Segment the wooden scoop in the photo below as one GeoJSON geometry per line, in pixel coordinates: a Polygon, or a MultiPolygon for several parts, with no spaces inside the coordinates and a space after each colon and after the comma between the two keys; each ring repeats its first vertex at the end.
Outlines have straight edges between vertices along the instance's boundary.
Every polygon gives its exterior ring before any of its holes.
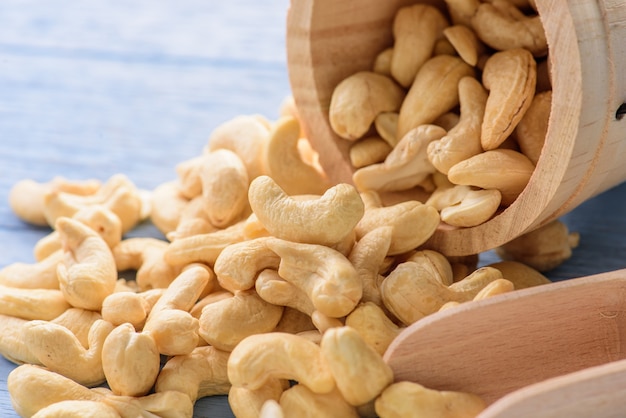
{"type": "MultiPolygon", "coordinates": [[[[406,380],[417,382],[432,389],[462,391],[477,394],[490,404],[519,389],[560,376],[590,368],[626,358],[626,269],[519,290],[480,301],[467,303],[429,316],[408,327],[390,345],[384,357],[393,370],[397,381],[406,380]]],[[[582,396],[581,384],[573,384],[578,398],[582,396]]],[[[614,363],[619,365],[623,375],[626,371],[625,363],[614,363]]],[[[488,417],[513,415],[486,415],[488,417]]]]}

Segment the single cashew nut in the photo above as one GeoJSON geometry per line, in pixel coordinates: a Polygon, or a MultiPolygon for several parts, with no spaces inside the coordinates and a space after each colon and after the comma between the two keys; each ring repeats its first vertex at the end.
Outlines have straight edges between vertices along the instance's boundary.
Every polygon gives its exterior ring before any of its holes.
{"type": "Polygon", "coordinates": [[[387,156],[393,149],[386,141],[379,137],[375,136],[371,136],[357,141],[350,148],[349,155],[352,166],[356,168],[359,168],[384,161],[387,156]]]}
{"type": "Polygon", "coordinates": [[[6,315],[29,320],[51,320],[60,315],[65,311],[70,308],[70,304],[66,300],[63,293],[59,290],[53,289],[27,289],[17,288],[0,285],[0,315],[6,315]]]}
{"type": "Polygon", "coordinates": [[[150,219],[157,229],[165,235],[175,231],[180,221],[181,215],[189,200],[184,195],[179,181],[169,181],[159,185],[152,191],[151,202],[152,209],[150,219]]]}
{"type": "Polygon", "coordinates": [[[542,151],[546,136],[551,109],[552,99],[552,91],[548,90],[535,95],[530,106],[518,124],[514,132],[521,151],[525,155],[536,165],[538,161],[542,151]]]}
{"type": "Polygon", "coordinates": [[[476,66],[478,62],[478,57],[483,54],[485,48],[477,37],[473,30],[467,26],[460,24],[448,27],[443,30],[443,34],[452,45],[454,49],[465,62],[472,66],[476,66]]]}
{"type": "Polygon", "coordinates": [[[260,176],[251,182],[249,190],[249,201],[254,213],[270,234],[275,237],[296,242],[331,246],[340,242],[350,234],[363,215],[364,206],[360,196],[353,186],[342,183],[329,188],[320,198],[301,200],[297,200],[287,195],[273,179],[267,176],[260,176]]]}
{"type": "Polygon", "coordinates": [[[242,387],[254,390],[258,389],[271,379],[292,379],[305,386],[315,393],[329,393],[335,388],[335,381],[318,345],[302,337],[286,333],[271,332],[273,333],[257,334],[247,337],[239,343],[231,353],[228,362],[228,376],[233,386],[242,387]]]}
{"type": "Polygon", "coordinates": [[[255,289],[258,295],[264,300],[274,305],[288,307],[310,316],[315,312],[315,307],[306,293],[295,285],[280,277],[276,270],[268,269],[264,269],[258,275],[255,284],[255,289]]]}
{"type": "Polygon", "coordinates": [[[479,225],[485,222],[493,217],[500,205],[502,196],[499,190],[494,189],[484,190],[469,190],[458,204],[452,205],[444,208],[441,212],[441,220],[450,225],[458,227],[471,227],[479,225]]]}
{"type": "Polygon", "coordinates": [[[32,418],[118,418],[122,417],[115,408],[102,402],[90,400],[65,400],[50,405],[38,411],[32,418]]]}
{"type": "Polygon", "coordinates": [[[370,128],[379,113],[399,111],[405,96],[404,90],[390,77],[370,71],[362,71],[349,76],[338,84],[332,93],[329,111],[329,115],[331,127],[336,134],[345,139],[354,140],[361,138],[370,128]]]}
{"type": "Polygon", "coordinates": [[[350,327],[356,330],[364,341],[381,356],[383,355],[389,345],[402,329],[392,321],[386,314],[380,306],[372,302],[364,302],[355,308],[346,318],[345,325],[350,327]]]}
{"type": "Polygon", "coordinates": [[[36,263],[28,263],[16,262],[8,265],[0,270],[0,285],[11,287],[29,289],[59,289],[59,282],[57,276],[57,266],[63,259],[63,252],[58,250],[36,263]]]}

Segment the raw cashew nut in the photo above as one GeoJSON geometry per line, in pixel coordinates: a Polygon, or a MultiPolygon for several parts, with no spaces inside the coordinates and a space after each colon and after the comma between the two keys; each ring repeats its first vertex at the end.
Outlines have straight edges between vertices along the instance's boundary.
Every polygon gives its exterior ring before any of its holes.
{"type": "Polygon", "coordinates": [[[486,403],[479,397],[469,393],[449,391],[437,391],[412,382],[397,382],[385,389],[375,403],[376,414],[384,418],[402,418],[410,416],[417,416],[427,418],[473,418],[486,408],[486,403]]]}
{"type": "Polygon", "coordinates": [[[463,77],[458,84],[458,91],[460,106],[460,118],[457,124],[447,132],[445,136],[428,144],[427,153],[429,162],[440,172],[446,174],[453,165],[480,153],[483,151],[481,143],[481,128],[483,121],[488,94],[479,81],[472,77],[463,77]]]}
{"type": "Polygon", "coordinates": [[[283,239],[296,242],[331,246],[340,242],[350,234],[363,215],[364,207],[360,196],[353,186],[342,183],[329,188],[320,198],[301,200],[297,200],[287,195],[273,179],[267,176],[260,176],[251,182],[249,190],[249,201],[255,215],[272,236],[283,239]]]}
{"type": "Polygon", "coordinates": [[[463,197],[459,203],[444,208],[441,212],[441,220],[450,225],[458,227],[470,227],[480,225],[493,217],[500,205],[502,196],[499,190],[493,189],[488,190],[483,189],[481,190],[470,190],[463,197]]]}
{"type": "Polygon", "coordinates": [[[69,329],[51,322],[43,321],[31,321],[23,326],[23,333],[24,341],[33,355],[37,357],[38,361],[52,371],[56,372],[88,387],[99,385],[106,381],[102,367],[102,352],[104,341],[114,328],[113,325],[103,320],[97,320],[92,326],[89,333],[87,350],[69,329]]]}
{"type": "Polygon", "coordinates": [[[176,391],[184,393],[195,403],[196,400],[206,396],[221,395],[227,395],[231,386],[227,376],[227,364],[229,353],[222,351],[210,346],[205,346],[194,349],[190,354],[171,357],[162,368],[158,376],[155,387],[156,392],[176,391]]]}
{"type": "Polygon", "coordinates": [[[400,109],[398,122],[397,137],[402,138],[412,129],[420,125],[433,123],[436,118],[452,109],[459,103],[458,86],[460,79],[466,76],[474,76],[474,69],[460,58],[447,55],[440,55],[427,60],[419,70],[400,109]]]}
{"type": "Polygon", "coordinates": [[[354,309],[362,297],[362,282],[356,270],[347,258],[337,251],[325,246],[310,244],[301,244],[273,238],[266,243],[273,251],[281,257],[278,273],[280,276],[305,292],[308,296],[317,310],[330,317],[339,318],[346,315],[354,309]]]}
{"type": "Polygon", "coordinates": [[[393,47],[389,47],[380,52],[376,57],[374,63],[372,67],[372,71],[386,76],[391,76],[391,60],[393,53],[393,47]]]}
{"type": "Polygon", "coordinates": [[[327,393],[316,393],[303,385],[296,385],[284,391],[279,400],[279,404],[285,417],[295,417],[308,418],[327,417],[358,418],[359,416],[357,409],[346,401],[337,389],[327,393]]]}
{"type": "Polygon", "coordinates": [[[427,156],[427,149],[430,143],[447,135],[444,129],[436,125],[421,125],[411,130],[397,143],[394,149],[390,152],[383,163],[373,164],[356,170],[353,175],[353,180],[358,190],[363,191],[367,190],[384,191],[396,191],[410,189],[420,184],[429,175],[435,171],[427,156]]]}
{"type": "Polygon", "coordinates": [[[299,120],[292,116],[286,116],[281,118],[276,122],[271,131],[266,153],[266,163],[268,175],[288,194],[323,194],[331,185],[323,172],[316,167],[303,160],[302,155],[298,146],[301,138],[301,129],[299,120]]]}
{"type": "Polygon", "coordinates": [[[448,177],[454,184],[468,185],[486,189],[498,189],[502,196],[502,205],[507,206],[514,202],[527,185],[534,171],[535,167],[531,161],[524,155],[516,151],[507,149],[495,149],[478,154],[451,167],[448,173],[448,177]]]}
{"type": "Polygon", "coordinates": [[[101,310],[102,318],[116,326],[120,325],[127,322],[131,324],[136,329],[142,329],[149,311],[151,307],[146,299],[137,293],[131,292],[116,292],[106,297],[103,302],[101,310]]]}
{"type": "Polygon", "coordinates": [[[61,314],[50,321],[51,323],[62,326],[71,331],[82,345],[85,348],[89,348],[90,344],[89,340],[92,328],[96,321],[103,319],[101,314],[96,311],[87,310],[79,308],[69,308],[61,314]]]}
{"type": "Polygon", "coordinates": [[[58,316],[71,307],[60,290],[52,289],[28,289],[16,288],[0,285],[0,315],[6,315],[29,320],[51,320],[58,316]]]}
{"type": "MultiPolygon", "coordinates": [[[[267,401],[271,401],[278,402],[282,393],[288,386],[284,380],[274,379],[268,381],[260,388],[256,390],[252,390],[241,387],[232,386],[228,394],[228,401],[232,411],[237,418],[258,418],[263,417],[262,412],[267,414],[265,405],[267,401]]],[[[275,414],[273,415],[267,415],[267,418],[278,418],[275,414]]]]}
{"type": "Polygon", "coordinates": [[[102,402],[90,400],[64,400],[50,405],[38,411],[32,418],[120,418],[122,417],[115,408],[102,402]]]}
{"type": "Polygon", "coordinates": [[[386,141],[379,137],[375,136],[364,138],[354,143],[350,148],[349,155],[352,166],[356,168],[359,168],[384,161],[387,156],[393,149],[386,141]]]}
{"type": "Polygon", "coordinates": [[[315,307],[310,299],[304,291],[293,284],[280,277],[276,270],[266,269],[259,273],[255,282],[255,289],[258,295],[264,300],[274,305],[288,307],[310,316],[315,312],[315,307]]]}
{"type": "Polygon", "coordinates": [[[380,306],[372,302],[364,302],[355,308],[346,318],[345,325],[355,329],[366,343],[380,355],[382,356],[391,342],[400,333],[401,328],[397,325],[388,317],[380,306]]]}
{"type": "Polygon", "coordinates": [[[380,136],[383,139],[393,148],[397,145],[399,139],[397,136],[397,129],[399,114],[398,112],[384,112],[379,114],[376,118],[374,122],[376,131],[380,136]]]}
{"type": "Polygon", "coordinates": [[[483,52],[485,48],[477,37],[473,30],[467,26],[460,24],[458,24],[444,28],[443,33],[446,38],[452,45],[461,58],[471,66],[476,66],[478,62],[478,58],[483,52]]]}
{"type": "Polygon", "coordinates": [[[534,96],[537,76],[536,61],[528,50],[519,48],[494,53],[485,64],[482,79],[485,87],[489,92],[485,108],[485,112],[481,130],[481,143],[484,150],[492,150],[498,148],[511,134],[530,106],[534,96]]]}
{"type": "Polygon", "coordinates": [[[236,293],[230,298],[223,299],[205,306],[199,320],[200,324],[199,335],[211,345],[218,349],[229,352],[233,350],[238,343],[246,337],[250,335],[269,332],[274,329],[282,317],[283,307],[271,304],[262,299],[254,290],[244,290],[236,293]]]}
{"type": "Polygon", "coordinates": [[[497,268],[501,272],[503,277],[510,281],[514,284],[515,289],[520,289],[551,283],[549,279],[537,270],[521,262],[509,260],[505,260],[489,264],[487,267],[497,268]]]}
{"type": "Polygon", "coordinates": [[[355,329],[349,327],[329,328],[324,334],[320,345],[322,353],[327,362],[336,382],[337,387],[348,403],[355,406],[362,405],[376,398],[387,386],[393,382],[393,372],[378,353],[364,341],[355,329]]]}
{"type": "Polygon", "coordinates": [[[163,183],[156,187],[153,191],[151,197],[151,204],[152,208],[150,219],[157,229],[165,235],[175,231],[180,221],[181,215],[189,200],[184,195],[179,181],[176,180],[163,183]]]}
{"type": "Polygon", "coordinates": [[[552,91],[548,90],[535,95],[530,106],[518,124],[514,132],[521,151],[525,155],[536,165],[538,161],[542,151],[546,136],[551,109],[552,99],[552,91]]]}
{"type": "Polygon", "coordinates": [[[101,308],[103,300],[114,291],[117,279],[117,272],[114,258],[110,249],[105,241],[94,231],[79,221],[69,218],[61,217],[56,221],[55,228],[59,233],[64,247],[64,261],[57,266],[57,272],[61,291],[67,300],[72,306],[86,309],[97,310],[101,308]]]}
{"type": "Polygon", "coordinates": [[[16,262],[8,265],[0,270],[0,285],[11,287],[29,289],[59,289],[59,282],[57,276],[57,266],[63,259],[63,252],[58,250],[36,263],[28,263],[16,262]]]}
{"type": "Polygon", "coordinates": [[[394,45],[391,60],[390,70],[393,77],[399,84],[406,88],[410,87],[413,82],[418,71],[427,60],[431,58],[436,41],[443,36],[443,30],[450,24],[442,13],[435,7],[425,4],[416,4],[401,8],[396,12],[393,24],[394,45]]]}
{"type": "Polygon", "coordinates": [[[12,362],[16,364],[31,364],[40,365],[38,358],[31,352],[23,337],[22,331],[24,326],[31,321],[17,317],[0,314],[0,355],[12,362]]]}
{"type": "Polygon", "coordinates": [[[390,77],[373,72],[362,71],[349,76],[338,84],[332,94],[329,112],[330,123],[333,130],[336,134],[345,139],[354,140],[361,138],[370,128],[376,117],[381,113],[398,111],[405,98],[404,90],[390,77]]]}
{"type": "Polygon", "coordinates": [[[271,379],[292,379],[305,386],[315,393],[330,393],[335,387],[335,381],[318,345],[302,337],[286,333],[271,332],[273,333],[257,334],[247,337],[239,343],[231,353],[228,362],[228,377],[233,386],[242,387],[254,390],[258,389],[271,379]]]}

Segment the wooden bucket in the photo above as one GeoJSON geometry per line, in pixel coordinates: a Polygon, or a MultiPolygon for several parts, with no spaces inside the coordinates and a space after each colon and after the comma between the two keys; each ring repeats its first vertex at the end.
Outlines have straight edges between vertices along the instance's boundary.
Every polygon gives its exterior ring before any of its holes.
{"type": "MultiPolygon", "coordinates": [[[[570,211],[588,199],[626,180],[626,38],[626,0],[536,0],[538,12],[544,25],[549,48],[553,99],[548,131],[543,151],[529,184],[513,204],[484,224],[469,228],[439,228],[426,246],[452,256],[474,254],[497,247],[570,211]]],[[[287,54],[290,80],[295,102],[310,140],[320,154],[320,162],[334,182],[352,182],[352,169],[348,158],[349,142],[336,136],[330,128],[328,112],[332,90],[342,79],[360,70],[371,69],[375,55],[392,44],[391,23],[397,8],[416,2],[403,0],[292,0],[287,21],[287,54]]]]}

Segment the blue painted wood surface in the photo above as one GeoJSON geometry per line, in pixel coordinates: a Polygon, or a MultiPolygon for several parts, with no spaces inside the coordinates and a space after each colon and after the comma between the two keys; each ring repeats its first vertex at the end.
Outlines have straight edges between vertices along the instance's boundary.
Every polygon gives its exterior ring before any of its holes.
{"type": "MultiPolygon", "coordinates": [[[[95,178],[103,180],[121,171],[140,187],[150,189],[175,177],[174,164],[199,154],[213,128],[236,115],[258,113],[275,119],[280,104],[289,91],[284,45],[285,22],[288,0],[232,0],[225,2],[190,0],[94,0],[83,2],[63,0],[1,0],[0,5],[0,267],[16,262],[33,262],[32,247],[48,230],[27,225],[16,218],[8,207],[7,197],[11,186],[25,177],[44,182],[57,175],[78,179],[95,178]]],[[[559,280],[626,267],[626,185],[622,185],[586,203],[564,218],[571,229],[581,233],[581,243],[573,258],[549,274],[552,279],[559,280]]],[[[198,400],[195,417],[232,417],[224,396],[198,400]]],[[[0,357],[0,417],[15,417],[6,388],[6,377],[14,365],[0,357]]],[[[130,235],[161,237],[151,225],[143,225],[130,235]]],[[[495,260],[492,252],[481,256],[482,264],[495,260]]]]}

